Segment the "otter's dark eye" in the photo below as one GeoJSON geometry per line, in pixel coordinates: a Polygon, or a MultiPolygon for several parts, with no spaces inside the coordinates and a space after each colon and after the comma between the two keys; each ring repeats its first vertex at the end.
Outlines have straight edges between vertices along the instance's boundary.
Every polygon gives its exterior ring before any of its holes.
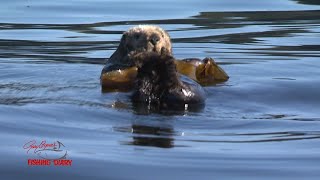
{"type": "Polygon", "coordinates": [[[137,39],[141,38],[140,37],[140,34],[134,34],[134,38],[137,39]]]}
{"type": "Polygon", "coordinates": [[[126,44],[127,49],[128,51],[132,51],[134,49],[132,45],[130,44],[126,44]]]}
{"type": "Polygon", "coordinates": [[[164,33],[162,31],[161,34],[162,38],[164,38],[164,33]]]}

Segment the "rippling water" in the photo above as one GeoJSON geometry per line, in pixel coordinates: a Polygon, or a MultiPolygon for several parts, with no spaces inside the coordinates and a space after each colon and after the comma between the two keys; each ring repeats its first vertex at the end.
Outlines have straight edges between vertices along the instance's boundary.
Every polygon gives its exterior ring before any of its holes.
{"type": "Polygon", "coordinates": [[[41,178],[57,176],[61,178],[100,179],[285,179],[318,179],[320,175],[320,117],[319,113],[320,101],[320,2],[315,0],[294,0],[253,1],[245,0],[212,1],[206,0],[201,2],[189,0],[173,2],[166,0],[149,2],[145,1],[82,0],[78,1],[3,0],[0,9],[0,138],[2,142],[0,168],[1,179],[41,178]],[[212,56],[228,73],[231,79],[223,84],[205,88],[208,96],[204,110],[196,113],[186,112],[180,115],[167,116],[158,114],[138,115],[131,106],[127,93],[100,93],[99,75],[105,61],[116,49],[122,32],[137,24],[157,24],[167,30],[172,37],[174,55],[179,58],[212,56]],[[68,158],[73,160],[72,167],[28,167],[27,160],[31,157],[22,146],[30,140],[53,142],[58,140],[64,144],[68,151],[68,158]]]}

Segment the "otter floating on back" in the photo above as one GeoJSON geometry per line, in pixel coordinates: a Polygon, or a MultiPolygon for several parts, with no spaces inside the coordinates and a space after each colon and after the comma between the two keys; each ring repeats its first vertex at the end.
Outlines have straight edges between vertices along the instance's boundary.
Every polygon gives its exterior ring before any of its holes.
{"type": "MultiPolygon", "coordinates": [[[[181,81],[179,75],[173,75],[178,73],[182,74],[196,81],[197,83],[191,83],[194,89],[189,89],[190,91],[195,93],[194,97],[198,98],[193,100],[198,100],[202,102],[204,98],[202,89],[198,84],[205,85],[209,85],[221,82],[227,81],[229,77],[211,58],[206,58],[202,60],[195,58],[189,58],[181,60],[173,59],[171,42],[169,34],[160,27],[151,25],[141,25],[134,27],[123,33],[117,50],[111,55],[101,73],[100,81],[101,80],[102,91],[128,91],[135,87],[134,85],[137,79],[139,83],[140,77],[139,72],[145,71],[156,70],[160,79],[165,80],[159,82],[164,83],[166,87],[161,87],[156,82],[152,87],[168,88],[167,85],[174,82],[180,87],[184,87],[185,83],[181,81]],[[175,73],[171,73],[167,71],[159,72],[155,65],[160,63],[163,59],[165,62],[174,64],[175,73]],[[168,81],[178,77],[175,81],[165,83],[166,78],[162,78],[166,76],[168,81]],[[154,59],[157,62],[149,62],[154,59]],[[137,65],[139,61],[141,66],[137,65]],[[164,51],[166,55],[162,55],[164,51]],[[170,74],[164,74],[164,72],[168,73],[170,74]]],[[[167,99],[171,99],[173,105],[178,100],[184,99],[185,102],[188,99],[188,88],[187,85],[182,94],[177,92],[173,93],[171,86],[168,90],[169,92],[167,99]]],[[[173,65],[163,67],[172,69],[173,65]]],[[[155,91],[151,93],[157,93],[155,91]]]]}

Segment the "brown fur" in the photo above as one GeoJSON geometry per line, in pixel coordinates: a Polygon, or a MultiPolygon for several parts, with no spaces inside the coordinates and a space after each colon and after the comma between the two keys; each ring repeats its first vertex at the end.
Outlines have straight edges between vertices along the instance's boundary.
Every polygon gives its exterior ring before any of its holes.
{"type": "Polygon", "coordinates": [[[172,107],[175,106],[184,108],[185,104],[204,104],[204,95],[202,91],[201,87],[195,86],[191,84],[184,83],[180,78],[176,69],[175,60],[170,53],[163,50],[160,54],[153,52],[139,52],[129,56],[131,57],[138,69],[138,72],[135,85],[134,91],[131,99],[135,102],[139,102],[143,103],[152,104],[162,108],[172,107]]]}
{"type": "Polygon", "coordinates": [[[133,61],[138,68],[138,72],[136,81],[136,85],[134,91],[134,100],[143,102],[151,100],[153,102],[159,102],[163,94],[167,93],[171,89],[182,86],[182,84],[180,80],[176,70],[176,66],[174,62],[174,58],[169,54],[165,53],[160,54],[153,52],[142,52],[131,55],[133,61]]]}

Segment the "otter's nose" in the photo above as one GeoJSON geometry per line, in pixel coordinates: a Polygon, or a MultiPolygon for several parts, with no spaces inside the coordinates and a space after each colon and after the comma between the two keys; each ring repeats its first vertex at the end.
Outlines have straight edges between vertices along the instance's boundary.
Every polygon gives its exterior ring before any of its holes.
{"type": "Polygon", "coordinates": [[[151,37],[150,42],[154,45],[156,45],[160,39],[157,35],[155,35],[151,37]]]}

